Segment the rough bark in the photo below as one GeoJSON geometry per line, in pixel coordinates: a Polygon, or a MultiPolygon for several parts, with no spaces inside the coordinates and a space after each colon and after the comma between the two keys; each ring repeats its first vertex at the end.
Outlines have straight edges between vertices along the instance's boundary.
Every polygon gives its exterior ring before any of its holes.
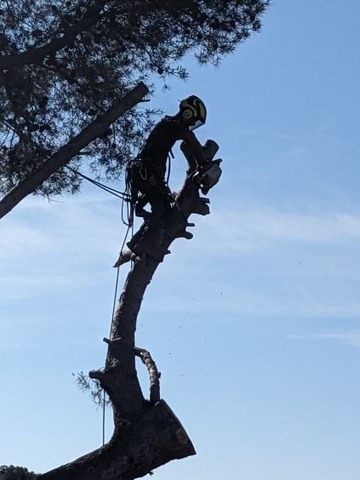
{"type": "Polygon", "coordinates": [[[32,193],[47,179],[60,168],[66,165],[83,149],[91,142],[105,133],[109,126],[121,116],[142,100],[144,96],[148,93],[148,89],[144,83],[140,82],[137,86],[127,93],[121,100],[117,102],[106,112],[100,116],[55,153],[31,175],[22,181],[0,200],[0,219],[8,213],[28,195],[32,193]]]}
{"type": "Polygon", "coordinates": [[[38,480],[130,480],[141,477],[149,473],[155,468],[175,459],[180,459],[195,453],[194,449],[189,438],[178,420],[164,401],[160,401],[154,405],[150,405],[140,413],[136,421],[124,422],[114,435],[110,442],[103,447],[80,458],[73,462],[55,469],[40,476],[38,480]]]}
{"type": "MultiPolygon", "coordinates": [[[[148,352],[135,346],[135,334],[137,318],[145,291],[159,265],[168,251],[170,245],[176,238],[189,237],[186,227],[195,225],[188,222],[189,216],[194,213],[209,214],[208,199],[200,197],[199,188],[188,175],[180,192],[175,196],[174,205],[161,224],[157,224],[157,235],[146,225],[141,227],[142,236],[141,245],[143,255],[136,257],[128,274],[116,311],[112,320],[110,339],[103,339],[109,345],[104,369],[90,372],[89,377],[98,380],[109,396],[114,414],[114,433],[108,444],[68,464],[41,475],[38,480],[132,480],[150,473],[154,469],[174,459],[180,459],[196,453],[189,437],[177,418],[160,395],[159,376],[155,363],[148,352]],[[135,356],[140,356],[148,369],[150,380],[150,392],[149,399],[145,399],[141,390],[135,366],[135,356]]],[[[215,153],[216,149],[209,153],[211,159],[215,153]]]]}

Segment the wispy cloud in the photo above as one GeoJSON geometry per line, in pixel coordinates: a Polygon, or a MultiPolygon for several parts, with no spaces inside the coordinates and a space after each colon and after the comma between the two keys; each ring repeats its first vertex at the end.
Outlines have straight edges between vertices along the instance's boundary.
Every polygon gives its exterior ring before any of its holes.
{"type": "MultiPolygon", "coordinates": [[[[223,319],[225,315],[234,315],[239,317],[286,318],[351,318],[360,318],[360,301],[356,291],[342,292],[334,292],[321,282],[307,282],[306,278],[295,281],[289,277],[280,278],[273,274],[265,283],[261,277],[249,286],[245,286],[246,278],[237,283],[236,277],[228,278],[228,283],[213,282],[209,279],[199,283],[191,282],[188,288],[180,284],[176,290],[182,294],[176,293],[168,294],[164,302],[163,291],[151,291],[151,304],[147,307],[153,312],[170,315],[183,314],[189,312],[202,314],[223,319]]],[[[210,277],[215,272],[211,272],[210,277]]]]}
{"type": "Polygon", "coordinates": [[[331,333],[324,333],[308,335],[289,335],[288,339],[297,340],[312,340],[333,341],[340,342],[347,345],[354,347],[360,347],[360,331],[349,331],[351,332],[331,333]]]}
{"type": "Polygon", "coordinates": [[[317,245],[347,245],[360,241],[360,215],[337,212],[312,214],[314,213],[288,212],[284,213],[271,209],[265,209],[261,207],[255,209],[245,210],[240,207],[232,207],[224,211],[216,211],[210,217],[206,218],[206,228],[199,232],[202,237],[204,249],[222,252],[231,250],[243,253],[283,246],[285,244],[292,245],[296,244],[317,245]]]}
{"type": "Polygon", "coordinates": [[[82,257],[82,252],[86,251],[102,253],[109,251],[113,245],[120,242],[122,226],[120,219],[120,204],[100,197],[83,195],[83,197],[68,198],[62,203],[49,204],[42,199],[29,199],[14,215],[4,219],[0,226],[0,254],[3,260],[14,253],[28,257],[28,252],[42,252],[46,254],[50,252],[56,255],[58,251],[68,250],[70,255],[75,249],[78,260],[82,257]]]}
{"type": "Polygon", "coordinates": [[[349,332],[347,333],[337,333],[317,334],[315,337],[321,340],[330,340],[339,341],[348,345],[356,347],[360,347],[360,332],[349,332]]]}
{"type": "Polygon", "coordinates": [[[119,203],[106,201],[101,198],[85,196],[81,198],[72,198],[61,204],[49,204],[42,199],[32,198],[25,202],[17,212],[1,221],[0,230],[0,301],[8,301],[15,298],[26,298],[37,292],[42,294],[47,291],[65,288],[78,288],[82,285],[87,285],[102,281],[104,273],[108,268],[111,276],[111,266],[117,257],[125,230],[123,229],[119,216],[119,203]]]}
{"type": "Polygon", "coordinates": [[[231,128],[231,132],[233,135],[240,136],[253,137],[261,139],[282,140],[296,140],[299,136],[292,132],[270,130],[272,128],[264,129],[258,129],[240,128],[235,126],[231,128]]]}
{"type": "MultiPolygon", "coordinates": [[[[326,213],[283,212],[265,207],[236,208],[227,203],[226,208],[218,207],[210,216],[196,219],[195,236],[190,249],[184,240],[177,240],[172,250],[176,253],[168,258],[156,274],[156,285],[161,285],[160,290],[151,285],[152,311],[173,312],[183,309],[183,300],[178,296],[179,291],[190,296],[189,285],[196,295],[196,301],[190,308],[201,311],[244,315],[319,316],[356,316],[360,310],[360,302],[354,286],[360,275],[352,266],[360,238],[360,216],[346,213],[326,213]],[[314,265],[299,268],[298,251],[317,252],[311,256],[314,265]],[[169,287],[169,278],[176,278],[178,287],[173,294],[167,290],[167,303],[163,302],[163,289],[169,287]],[[337,263],[334,259],[337,255],[344,256],[337,263]]],[[[116,259],[126,230],[120,220],[120,203],[101,196],[84,196],[67,199],[63,204],[49,205],[41,199],[32,199],[22,206],[21,210],[0,225],[0,302],[4,303],[56,290],[60,291],[102,284],[114,275],[111,266],[116,259]]]]}

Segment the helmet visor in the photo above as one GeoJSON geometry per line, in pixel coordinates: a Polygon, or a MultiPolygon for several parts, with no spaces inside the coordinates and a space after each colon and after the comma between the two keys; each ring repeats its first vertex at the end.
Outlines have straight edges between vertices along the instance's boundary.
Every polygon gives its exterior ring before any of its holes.
{"type": "Polygon", "coordinates": [[[188,127],[190,131],[192,131],[203,125],[204,125],[205,122],[204,122],[200,120],[196,120],[194,124],[195,125],[191,125],[188,127]]]}

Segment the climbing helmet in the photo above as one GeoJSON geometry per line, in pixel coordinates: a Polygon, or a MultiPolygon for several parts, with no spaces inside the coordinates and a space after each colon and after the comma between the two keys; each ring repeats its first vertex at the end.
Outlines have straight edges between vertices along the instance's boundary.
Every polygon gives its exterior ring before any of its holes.
{"type": "Polygon", "coordinates": [[[192,95],[180,101],[180,112],[182,121],[189,129],[191,131],[205,124],[206,120],[207,111],[205,105],[201,99],[194,95],[192,95]]]}

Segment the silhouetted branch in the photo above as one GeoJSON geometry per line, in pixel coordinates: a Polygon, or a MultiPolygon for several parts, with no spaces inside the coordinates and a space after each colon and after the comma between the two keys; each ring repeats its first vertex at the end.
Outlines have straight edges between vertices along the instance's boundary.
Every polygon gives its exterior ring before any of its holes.
{"type": "Polygon", "coordinates": [[[159,381],[160,377],[160,373],[159,373],[155,363],[150,354],[147,350],[140,348],[134,348],[135,355],[141,358],[142,362],[144,363],[148,370],[150,379],[150,403],[154,404],[160,400],[160,386],[159,381]]]}
{"type": "Polygon", "coordinates": [[[105,132],[110,125],[126,112],[142,100],[144,96],[148,93],[148,89],[144,83],[141,82],[117,102],[106,112],[100,116],[80,133],[55,153],[42,165],[32,174],[27,177],[9,192],[0,202],[0,219],[8,213],[28,195],[32,193],[46,180],[61,167],[63,167],[73,159],[80,151],[105,132]]]}

